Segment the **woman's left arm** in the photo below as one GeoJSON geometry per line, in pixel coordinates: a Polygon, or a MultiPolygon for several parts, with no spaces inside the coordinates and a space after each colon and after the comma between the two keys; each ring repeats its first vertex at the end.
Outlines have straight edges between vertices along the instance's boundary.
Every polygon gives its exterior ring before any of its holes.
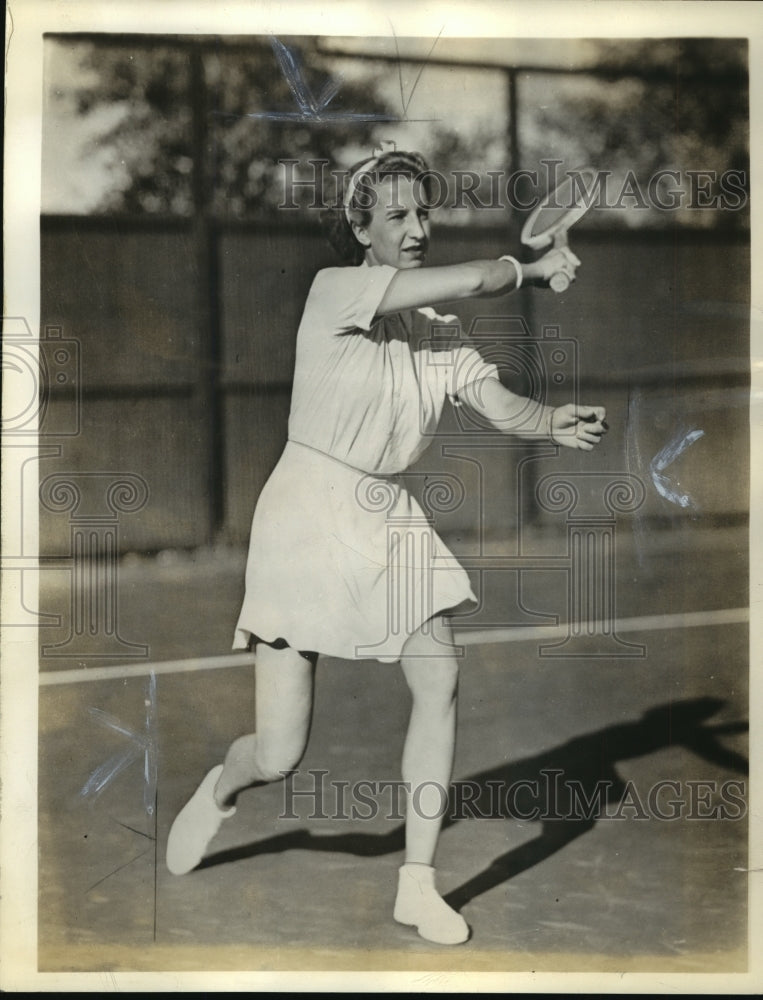
{"type": "Polygon", "coordinates": [[[603,407],[568,404],[558,407],[547,406],[535,400],[520,396],[507,389],[497,378],[489,377],[474,381],[459,389],[458,398],[488,420],[501,432],[525,438],[549,438],[553,443],[576,449],[590,451],[599,443],[607,428],[605,421],[606,413],[603,407]]]}

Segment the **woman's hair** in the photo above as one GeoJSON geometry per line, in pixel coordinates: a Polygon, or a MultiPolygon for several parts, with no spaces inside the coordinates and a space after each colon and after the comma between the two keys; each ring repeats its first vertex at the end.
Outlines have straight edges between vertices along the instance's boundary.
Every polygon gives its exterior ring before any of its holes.
{"type": "Polygon", "coordinates": [[[370,157],[356,163],[350,170],[343,195],[321,213],[321,223],[328,241],[344,263],[358,265],[363,261],[365,249],[355,237],[345,209],[345,199],[349,184],[353,184],[353,192],[347,208],[352,211],[354,221],[366,225],[370,220],[373,201],[369,194],[369,189],[372,184],[386,176],[399,175],[414,179],[423,174],[421,188],[427,200],[432,200],[433,179],[425,159],[417,152],[395,151],[384,152],[377,157],[370,157]],[[372,163],[376,161],[366,174],[362,172],[364,166],[372,163]]]}

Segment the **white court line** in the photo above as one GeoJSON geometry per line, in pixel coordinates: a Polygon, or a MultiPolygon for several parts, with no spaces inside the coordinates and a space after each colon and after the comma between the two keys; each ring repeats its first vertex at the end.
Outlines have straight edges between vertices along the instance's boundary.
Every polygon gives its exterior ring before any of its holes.
{"type": "Polygon", "coordinates": [[[255,657],[253,653],[241,652],[209,657],[157,662],[123,663],[108,667],[84,668],[40,673],[39,680],[40,686],[118,679],[150,675],[169,674],[193,671],[221,669],[238,666],[255,666],[255,657]]]}
{"type": "MultiPolygon", "coordinates": [[[[43,686],[127,678],[131,677],[220,669],[238,666],[254,666],[255,658],[254,653],[243,652],[211,657],[186,659],[153,663],[148,662],[120,664],[109,667],[87,668],[44,672],[39,674],[39,685],[43,686]]],[[[634,632],[743,623],[749,621],[749,608],[738,608],[625,618],[616,620],[614,630],[616,634],[634,632]]],[[[545,640],[567,637],[568,625],[555,626],[526,626],[514,628],[500,628],[458,632],[454,636],[456,643],[463,646],[533,640],[545,640]]]]}
{"type": "MultiPolygon", "coordinates": [[[[624,618],[615,621],[614,630],[615,634],[631,632],[663,630],[667,629],[743,623],[749,621],[749,608],[735,608],[701,612],[692,612],[624,618]]],[[[568,624],[550,627],[528,626],[513,628],[484,629],[457,633],[455,638],[459,645],[465,646],[492,643],[522,641],[533,639],[545,639],[565,638],[568,634],[568,624]]],[[[604,624],[597,621],[596,626],[604,624]]]]}

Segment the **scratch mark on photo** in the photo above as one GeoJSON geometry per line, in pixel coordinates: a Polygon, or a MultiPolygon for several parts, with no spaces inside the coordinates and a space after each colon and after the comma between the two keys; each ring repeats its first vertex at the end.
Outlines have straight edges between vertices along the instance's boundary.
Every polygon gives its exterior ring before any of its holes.
{"type": "Polygon", "coordinates": [[[130,865],[151,851],[151,848],[147,848],[123,864],[118,866],[86,889],[84,894],[88,893],[112,876],[130,865]]]}
{"type": "Polygon", "coordinates": [[[144,703],[146,710],[144,732],[136,732],[110,714],[92,706],[88,712],[94,720],[106,728],[127,738],[131,745],[121,752],[114,755],[94,770],[79,793],[84,798],[91,796],[96,799],[130,764],[142,757],[144,764],[144,807],[149,816],[154,814],[157,774],[157,751],[155,729],[156,691],[156,674],[151,670],[148,682],[148,688],[144,703]]]}
{"type": "Polygon", "coordinates": [[[155,836],[140,830],[113,817],[111,817],[114,822],[125,829],[151,841],[155,841],[155,836]]]}
{"type": "MultiPolygon", "coordinates": [[[[414,121],[433,121],[438,119],[408,119],[404,98],[404,115],[380,112],[328,111],[328,107],[341,89],[343,77],[339,74],[327,80],[317,98],[305,78],[298,56],[275,36],[271,36],[271,43],[276,59],[297,107],[297,111],[280,111],[268,110],[241,114],[217,111],[211,113],[216,117],[261,119],[273,122],[298,122],[325,125],[341,122],[368,123],[396,123],[414,121]]],[[[409,103],[424,68],[422,64],[409,98],[409,103]]]]}
{"type": "Polygon", "coordinates": [[[406,120],[409,120],[407,116],[407,112],[423,72],[444,30],[445,25],[442,26],[420,66],[416,77],[406,102],[404,94],[401,59],[397,35],[395,31],[394,26],[390,20],[390,27],[392,31],[397,57],[398,74],[402,107],[406,120]]]}
{"type": "Polygon", "coordinates": [[[704,435],[704,431],[700,429],[688,431],[681,429],[658,453],[650,463],[650,473],[656,489],[665,499],[684,508],[697,506],[695,501],[688,492],[679,492],[675,487],[680,485],[676,479],[674,484],[674,480],[663,472],[670,465],[697,440],[704,435]]]}

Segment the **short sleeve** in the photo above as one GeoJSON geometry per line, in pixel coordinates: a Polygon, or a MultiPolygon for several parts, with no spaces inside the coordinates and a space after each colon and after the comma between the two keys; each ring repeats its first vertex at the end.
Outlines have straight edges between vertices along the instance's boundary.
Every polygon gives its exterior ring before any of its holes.
{"type": "Polygon", "coordinates": [[[321,325],[338,333],[346,333],[355,329],[370,330],[379,305],[392,279],[397,272],[395,268],[388,265],[363,265],[323,269],[317,274],[310,292],[306,306],[321,325]]]}

